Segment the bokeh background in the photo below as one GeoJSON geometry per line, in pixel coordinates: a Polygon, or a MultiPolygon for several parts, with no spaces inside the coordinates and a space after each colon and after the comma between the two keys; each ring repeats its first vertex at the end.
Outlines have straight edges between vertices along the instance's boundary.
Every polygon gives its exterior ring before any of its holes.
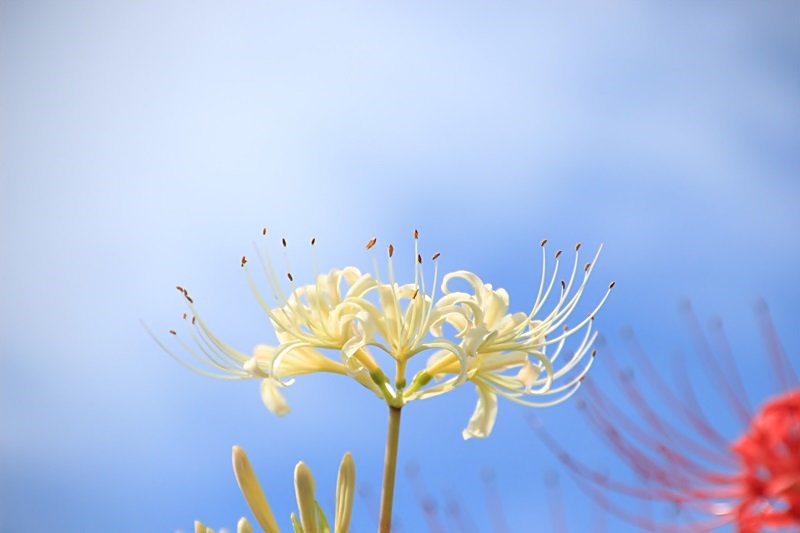
{"type": "MultiPolygon", "coordinates": [[[[246,448],[284,525],[293,509],[292,469],[301,458],[316,472],[321,502],[331,508],[337,463],[347,449],[354,453],[363,498],[356,501],[354,531],[373,531],[368,494],[377,502],[386,419],[385,406],[344,377],[301,378],[286,394],[294,412],[283,418],[273,417],[260,403],[257,383],[211,381],[182,369],[152,342],[139,320],[165,338],[185,310],[174,284],[187,286],[217,334],[243,350],[275,339],[238,266],[263,227],[288,240],[296,277],[308,280],[312,263],[305,243],[316,236],[320,268],[373,265],[363,246],[374,235],[408,253],[413,228],[419,228],[425,253],[441,252],[444,270],[468,269],[510,292],[513,310],[528,310],[540,277],[538,243],[543,238],[566,250],[580,240],[589,252],[605,244],[581,313],[590,310],[612,278],[618,285],[596,322],[613,350],[625,355],[619,329],[631,325],[659,368],[671,374],[677,351],[685,351],[698,394],[730,437],[739,429],[698,367],[677,305],[689,298],[702,322],[721,315],[752,397],[761,400],[773,391],[753,307],[760,297],[767,301],[791,359],[800,347],[798,320],[800,229],[800,9],[796,2],[341,2],[5,1],[0,4],[2,154],[0,161],[0,531],[188,531],[197,517],[213,528],[232,527],[247,510],[230,470],[232,444],[246,448]]],[[[477,399],[470,385],[446,396],[411,405],[404,411],[400,463],[416,465],[447,529],[446,497],[457,499],[480,531],[492,528],[481,477],[493,471],[510,531],[551,531],[545,476],[561,471],[560,491],[571,531],[588,531],[602,512],[572,484],[528,426],[527,409],[502,401],[495,431],[487,440],[463,442],[461,435],[477,399]]],[[[617,459],[593,438],[572,402],[536,414],[563,445],[596,466],[624,476],[617,459]]],[[[399,474],[397,504],[400,532],[427,530],[406,474],[399,474]]],[[[591,379],[615,395],[600,358],[591,379]]],[[[604,524],[608,531],[635,531],[612,517],[604,524]]]]}

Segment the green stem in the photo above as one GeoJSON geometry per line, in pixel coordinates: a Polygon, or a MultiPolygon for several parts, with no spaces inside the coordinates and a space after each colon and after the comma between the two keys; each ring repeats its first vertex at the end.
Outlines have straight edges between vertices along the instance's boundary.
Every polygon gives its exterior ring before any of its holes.
{"type": "Polygon", "coordinates": [[[380,511],[379,533],[389,533],[391,528],[392,511],[399,439],[401,408],[389,406],[389,418],[384,469],[380,511]]]}

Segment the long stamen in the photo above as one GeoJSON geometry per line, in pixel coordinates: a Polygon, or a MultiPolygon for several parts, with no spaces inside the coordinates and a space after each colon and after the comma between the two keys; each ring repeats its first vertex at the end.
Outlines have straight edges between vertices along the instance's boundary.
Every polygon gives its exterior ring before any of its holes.
{"type": "Polygon", "coordinates": [[[531,312],[528,317],[531,318],[537,311],[542,302],[542,295],[543,293],[546,275],[546,251],[545,246],[547,242],[547,239],[545,239],[541,242],[542,260],[541,269],[542,273],[536,298],[531,312]]]}
{"type": "Polygon", "coordinates": [[[307,311],[312,306],[304,305],[302,299],[304,294],[298,291],[298,288],[291,273],[291,267],[289,262],[289,258],[287,250],[287,241],[283,237],[281,241],[283,249],[282,255],[287,277],[288,278],[291,290],[289,302],[286,305],[290,305],[293,300],[297,304],[294,308],[301,316],[304,321],[311,329],[312,333],[315,333],[313,326],[319,324],[324,321],[316,321],[309,315],[307,311]]]}
{"type": "MultiPolygon", "coordinates": [[[[397,285],[395,281],[393,263],[393,258],[394,248],[392,244],[389,244],[388,249],[388,266],[389,282],[392,293],[393,301],[399,302],[397,291],[397,285]]],[[[399,342],[399,334],[397,338],[387,339],[395,354],[400,350],[399,342]]],[[[397,332],[402,331],[402,318],[398,311],[395,315],[395,327],[397,332]]]]}
{"type": "Polygon", "coordinates": [[[555,266],[546,291],[542,297],[541,290],[544,284],[547,273],[546,268],[546,254],[544,246],[548,240],[544,239],[541,244],[542,250],[542,273],[540,281],[540,289],[535,302],[525,322],[520,324],[514,334],[515,337],[522,333],[529,323],[533,321],[534,317],[541,309],[546,301],[548,300],[557,277],[560,262],[561,250],[557,251],[555,255],[555,266]]]}
{"type": "MultiPolygon", "coordinates": [[[[575,246],[575,254],[573,264],[573,268],[568,283],[561,282],[562,289],[560,297],[558,302],[551,313],[542,322],[548,324],[553,324],[557,321],[559,316],[567,316],[569,313],[562,309],[567,301],[574,282],[579,260],[579,255],[578,251],[581,247],[580,243],[575,246]]],[[[573,298],[573,302],[577,303],[577,298],[573,298]]],[[[554,326],[557,327],[561,324],[554,326]]]]}
{"type": "MultiPolygon", "coordinates": [[[[591,321],[610,295],[611,291],[615,285],[613,281],[608,287],[603,297],[596,307],[579,323],[575,327],[570,329],[561,335],[543,342],[544,345],[553,344],[559,342],[564,338],[569,336],[578,331],[591,321]]],[[[554,328],[559,326],[563,321],[558,322],[552,326],[554,328]]]]}
{"type": "MultiPolygon", "coordinates": [[[[196,345],[205,356],[211,365],[221,370],[228,371],[234,370],[238,372],[242,369],[243,364],[248,358],[241,354],[235,356],[224,351],[207,335],[203,333],[203,329],[190,328],[190,334],[196,345]],[[236,356],[241,355],[241,358],[236,356]]],[[[193,351],[184,345],[184,348],[191,353],[193,351]]]]}
{"type": "Polygon", "coordinates": [[[318,280],[319,274],[318,257],[316,251],[315,245],[316,241],[316,238],[312,238],[310,242],[312,253],[313,268],[314,280],[318,280]]]}
{"type": "MultiPolygon", "coordinates": [[[[311,246],[313,261],[314,283],[314,297],[318,299],[316,307],[318,316],[322,325],[322,329],[327,337],[331,337],[332,335],[328,327],[328,316],[322,316],[323,312],[328,310],[334,306],[333,302],[329,299],[333,296],[326,294],[324,287],[320,287],[319,282],[320,276],[319,272],[317,255],[315,246],[316,238],[312,238],[310,242],[311,246]]],[[[306,299],[308,302],[308,293],[306,293],[306,299]]]]}
{"type": "MultiPolygon", "coordinates": [[[[264,242],[263,249],[263,254],[258,245],[254,244],[258,258],[274,299],[277,304],[282,307],[288,305],[287,299],[282,290],[282,287],[272,267],[273,263],[270,255],[268,246],[264,242]]],[[[265,227],[262,231],[262,236],[268,235],[265,227]]]]}
{"type": "MultiPolygon", "coordinates": [[[[291,331],[294,336],[303,333],[299,330],[293,332],[291,327],[292,321],[284,306],[279,308],[279,311],[284,315],[281,317],[267,304],[250,273],[247,267],[243,267],[249,285],[257,300],[264,311],[273,322],[284,331],[291,331]]],[[[273,292],[273,296],[277,299],[277,295],[273,292]]]]}
{"type": "MultiPolygon", "coordinates": [[[[539,313],[545,303],[549,298],[558,275],[560,264],[560,256],[562,252],[560,250],[555,253],[555,264],[551,278],[544,296],[536,302],[533,308],[529,314],[529,320],[539,313]]],[[[542,280],[546,275],[546,270],[543,269],[542,274],[542,280]]],[[[544,257],[543,259],[543,265],[544,263],[544,257]]]]}
{"type": "MultiPolygon", "coordinates": [[[[370,253],[372,254],[373,266],[375,274],[375,280],[380,283],[380,277],[379,264],[377,256],[374,250],[370,253]]],[[[371,250],[377,242],[377,238],[373,237],[366,246],[366,250],[371,250]]]]}
{"type": "Polygon", "coordinates": [[[540,281],[540,289],[532,308],[525,320],[520,322],[513,330],[509,336],[511,338],[517,338],[521,336],[533,336],[535,332],[531,329],[525,332],[526,328],[530,328],[531,324],[535,322],[533,318],[549,295],[550,291],[552,288],[558,266],[558,262],[556,262],[556,271],[553,275],[546,293],[543,298],[541,294],[546,275],[545,265],[544,250],[543,252],[542,274],[540,281]]]}
{"type": "Polygon", "coordinates": [[[424,338],[430,328],[430,318],[435,307],[436,297],[436,293],[438,282],[438,274],[439,264],[437,260],[440,256],[438,252],[433,255],[431,260],[434,262],[434,276],[431,295],[429,304],[423,300],[427,306],[424,319],[421,324],[413,344],[416,345],[424,338]]]}
{"type": "MultiPolygon", "coordinates": [[[[416,322],[417,315],[421,305],[423,314],[425,311],[426,299],[427,297],[422,264],[422,258],[418,251],[417,238],[418,234],[415,229],[415,244],[416,260],[415,267],[419,272],[417,288],[409,304],[409,319],[406,325],[413,326],[416,322]]],[[[404,327],[403,336],[405,346],[412,346],[416,344],[416,340],[419,336],[419,331],[408,329],[404,327]]]]}
{"type": "MultiPolygon", "coordinates": [[[[165,352],[182,366],[195,373],[207,377],[224,380],[240,380],[241,376],[221,375],[214,373],[205,371],[187,363],[184,359],[178,356],[163,343],[159,339],[146,325],[143,321],[142,323],[143,327],[154,340],[165,352]]],[[[191,354],[199,360],[205,362],[202,357],[195,354],[191,354]]],[[[185,344],[181,342],[181,346],[185,347],[185,344]]],[[[175,330],[170,330],[171,334],[175,330]]]]}

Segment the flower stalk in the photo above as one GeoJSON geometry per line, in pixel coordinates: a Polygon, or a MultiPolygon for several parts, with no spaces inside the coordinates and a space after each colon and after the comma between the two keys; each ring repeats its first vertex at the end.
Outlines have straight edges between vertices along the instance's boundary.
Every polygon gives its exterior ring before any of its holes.
{"type": "Polygon", "coordinates": [[[392,510],[398,451],[401,414],[401,407],[389,407],[389,418],[384,466],[383,482],[381,498],[379,528],[379,533],[389,533],[391,528],[392,510]]]}

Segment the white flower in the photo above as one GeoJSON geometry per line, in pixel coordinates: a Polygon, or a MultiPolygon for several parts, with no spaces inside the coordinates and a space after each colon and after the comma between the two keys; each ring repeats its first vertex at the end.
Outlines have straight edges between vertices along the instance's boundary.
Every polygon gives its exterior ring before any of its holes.
{"type": "MultiPolygon", "coordinates": [[[[493,427],[497,412],[497,394],[526,406],[545,407],[562,402],[575,392],[592,364],[594,352],[579,370],[575,370],[589,352],[596,335],[591,327],[595,314],[605,301],[613,284],[593,311],[573,328],[566,328],[565,322],[575,308],[590,276],[594,262],[584,265],[582,282],[575,288],[578,266],[578,244],[569,283],[561,282],[561,290],[554,308],[545,316],[536,319],[552,291],[557,274],[560,251],[556,254],[556,266],[548,284],[546,276],[546,256],[542,242],[542,276],[536,301],[529,313],[508,313],[509,297],[504,289],[495,290],[472,273],[461,271],[445,276],[442,291],[458,300],[470,313],[465,319],[456,315],[449,316],[449,323],[462,333],[462,346],[469,355],[468,379],[475,383],[479,398],[476,408],[463,434],[464,438],[487,436],[493,427]],[[582,340],[565,363],[556,368],[556,361],[564,348],[567,337],[582,331],[582,340]],[[450,292],[447,282],[458,278],[466,281],[474,291],[470,294],[450,292]],[[524,399],[532,396],[553,398],[535,401],[524,399]]],[[[438,352],[428,360],[427,368],[418,375],[415,381],[424,385],[432,376],[440,380],[449,374],[457,375],[420,391],[412,385],[406,392],[409,399],[420,399],[440,394],[460,385],[461,366],[448,354],[438,352]]]]}
{"type": "MultiPolygon", "coordinates": [[[[592,361],[585,358],[595,337],[590,324],[609,292],[586,318],[567,329],[566,322],[576,307],[592,271],[594,262],[585,265],[581,281],[579,275],[578,244],[569,283],[561,282],[560,291],[555,291],[560,252],[556,254],[555,269],[548,281],[544,245],[542,241],[542,274],[535,302],[528,313],[510,312],[510,297],[505,289],[495,289],[471,272],[461,270],[443,276],[440,295],[436,294],[438,279],[438,253],[433,256],[433,283],[427,286],[416,230],[414,235],[413,282],[402,284],[395,282],[393,245],[387,246],[388,280],[381,280],[376,263],[374,276],[351,266],[315,276],[315,283],[297,286],[286,262],[289,290],[280,282],[266,248],[258,254],[274,304],[268,304],[242,258],[247,278],[257,298],[272,323],[278,342],[277,346],[257,345],[251,358],[223,343],[206,327],[186,290],[179,287],[191,311],[190,330],[194,347],[178,339],[189,354],[207,364],[214,372],[196,368],[174,355],[181,363],[204,375],[226,379],[262,379],[261,394],[264,404],[279,416],[290,411],[280,389],[294,383],[292,377],[319,371],[350,376],[390,405],[399,408],[407,402],[439,395],[472,380],[479,394],[478,405],[464,433],[465,438],[488,436],[496,418],[498,395],[525,405],[542,407],[561,402],[575,392],[592,361]],[[406,370],[409,360],[423,353],[430,354],[426,367],[407,382],[406,370]],[[570,356],[560,356],[567,338],[581,331],[583,340],[570,356]],[[382,351],[394,365],[395,377],[391,382],[377,360],[382,351]],[[451,290],[455,281],[466,285],[466,290],[451,290]],[[548,313],[542,311],[550,300],[556,300],[548,313]],[[334,352],[334,359],[325,355],[323,351],[334,352]]],[[[373,249],[377,239],[371,239],[366,249],[373,249]]]]}

